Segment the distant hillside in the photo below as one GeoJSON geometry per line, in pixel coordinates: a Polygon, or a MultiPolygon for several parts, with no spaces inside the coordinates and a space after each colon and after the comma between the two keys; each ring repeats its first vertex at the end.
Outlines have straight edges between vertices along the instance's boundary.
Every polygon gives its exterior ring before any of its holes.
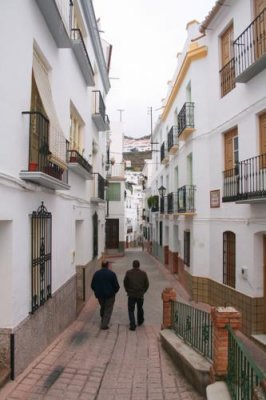
{"type": "Polygon", "coordinates": [[[151,136],[149,135],[138,138],[133,138],[128,136],[124,136],[123,143],[123,151],[126,152],[132,152],[130,151],[139,152],[147,151],[151,150],[151,136]]]}
{"type": "Polygon", "coordinates": [[[137,151],[139,152],[133,151],[129,151],[131,152],[123,152],[123,160],[126,161],[130,161],[132,170],[138,172],[138,171],[142,171],[144,164],[145,160],[147,159],[151,159],[152,157],[152,152],[150,151],[137,151]]]}

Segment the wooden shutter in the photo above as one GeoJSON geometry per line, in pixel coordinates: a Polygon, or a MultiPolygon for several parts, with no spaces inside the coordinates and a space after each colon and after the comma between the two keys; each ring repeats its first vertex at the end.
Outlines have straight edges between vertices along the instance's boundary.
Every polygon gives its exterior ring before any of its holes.
{"type": "Polygon", "coordinates": [[[234,129],[224,134],[224,139],[225,159],[225,170],[229,170],[234,168],[235,164],[234,155],[234,147],[233,138],[238,135],[237,129],[234,129]]]}
{"type": "Polygon", "coordinates": [[[233,25],[231,25],[224,33],[221,38],[221,42],[222,58],[222,66],[224,66],[232,59],[233,55],[233,48],[232,50],[233,42],[233,25]]]}
{"type": "Polygon", "coordinates": [[[264,9],[265,7],[266,9],[266,0],[254,0],[254,5],[255,19],[264,9]]]}
{"type": "Polygon", "coordinates": [[[260,154],[266,154],[266,113],[265,113],[261,115],[260,114],[259,120],[260,138],[260,154]]]}
{"type": "Polygon", "coordinates": [[[254,3],[254,9],[255,19],[253,35],[254,35],[254,39],[255,59],[258,59],[263,56],[266,51],[266,36],[265,38],[266,32],[266,12],[259,17],[258,17],[263,11],[266,7],[266,0],[255,0],[254,3]]]}

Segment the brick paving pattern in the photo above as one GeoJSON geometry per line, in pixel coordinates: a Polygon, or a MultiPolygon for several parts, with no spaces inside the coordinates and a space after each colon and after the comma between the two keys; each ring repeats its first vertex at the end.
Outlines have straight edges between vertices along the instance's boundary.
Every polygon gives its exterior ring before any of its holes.
{"type": "MultiPolygon", "coordinates": [[[[51,400],[63,399],[100,400],[197,400],[203,399],[186,380],[173,364],[170,358],[161,347],[159,340],[159,334],[162,317],[162,306],[161,293],[165,287],[173,286],[174,278],[155,260],[145,252],[131,250],[126,252],[126,256],[122,258],[116,258],[112,268],[117,274],[121,288],[117,296],[109,330],[100,330],[99,307],[94,297],[91,298],[73,324],[67,329],[13,382],[8,383],[0,393],[0,400],[38,400],[42,399],[51,400]],[[131,267],[132,261],[135,257],[139,259],[143,269],[147,271],[150,281],[150,288],[145,297],[144,305],[145,319],[144,325],[131,332],[129,328],[127,309],[127,298],[123,286],[123,280],[126,270],[131,267]]],[[[187,296],[181,287],[178,287],[178,297],[187,296]]]]}

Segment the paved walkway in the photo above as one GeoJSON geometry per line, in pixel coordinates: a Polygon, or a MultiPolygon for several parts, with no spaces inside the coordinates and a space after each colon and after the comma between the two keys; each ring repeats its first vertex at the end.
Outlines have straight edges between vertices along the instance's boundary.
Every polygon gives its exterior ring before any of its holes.
{"type": "Polygon", "coordinates": [[[164,288],[175,285],[179,298],[188,299],[186,293],[171,274],[166,271],[155,259],[145,252],[136,249],[127,251],[125,257],[113,259],[114,263],[112,268],[117,274],[121,288],[117,296],[109,330],[105,331],[99,329],[99,308],[94,296],[90,299],[74,323],[67,329],[13,382],[8,383],[0,393],[0,400],[37,400],[41,399],[52,400],[64,399],[103,400],[196,400],[202,399],[175,367],[167,354],[161,347],[159,341],[159,334],[162,317],[162,305],[161,294],[164,288]],[[147,271],[150,282],[150,288],[145,297],[144,305],[145,323],[133,332],[128,329],[127,298],[123,286],[123,280],[126,270],[130,268],[135,257],[139,259],[143,269],[147,271]]]}

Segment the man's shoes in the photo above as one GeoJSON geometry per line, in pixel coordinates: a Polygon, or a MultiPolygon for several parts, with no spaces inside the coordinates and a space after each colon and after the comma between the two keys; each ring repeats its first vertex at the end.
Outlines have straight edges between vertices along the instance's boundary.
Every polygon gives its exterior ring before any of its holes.
{"type": "Polygon", "coordinates": [[[144,320],[143,320],[139,322],[138,321],[138,326],[141,326],[144,322],[144,320]]]}
{"type": "Polygon", "coordinates": [[[102,330],[108,330],[109,328],[109,326],[104,326],[106,327],[101,327],[102,330]]]}
{"type": "Polygon", "coordinates": [[[132,331],[135,331],[136,329],[136,327],[135,326],[131,326],[128,328],[132,331]]]}

